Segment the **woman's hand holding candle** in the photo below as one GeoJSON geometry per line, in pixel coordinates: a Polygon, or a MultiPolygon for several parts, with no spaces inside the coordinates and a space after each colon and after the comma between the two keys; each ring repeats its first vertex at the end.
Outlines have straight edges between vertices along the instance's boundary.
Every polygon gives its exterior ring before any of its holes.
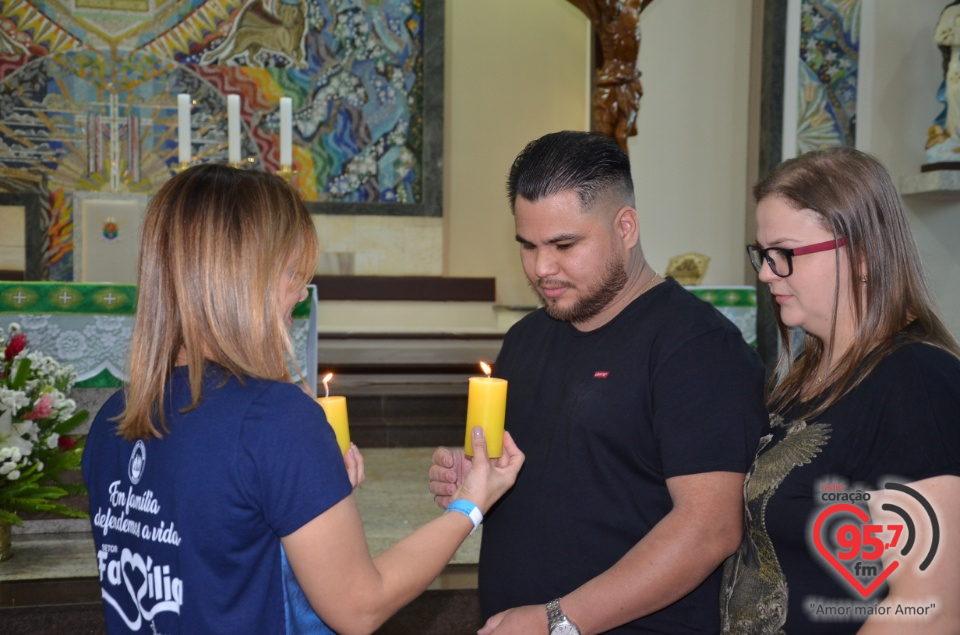
{"type": "Polygon", "coordinates": [[[517,447],[509,433],[504,433],[501,444],[502,448],[501,456],[495,459],[487,457],[487,442],[482,428],[478,426],[471,431],[471,442],[474,458],[469,464],[469,471],[463,477],[451,499],[465,499],[477,505],[485,515],[496,501],[513,485],[526,456],[517,447]]]}
{"type": "Polygon", "coordinates": [[[350,448],[351,444],[350,440],[347,409],[346,398],[342,396],[330,396],[328,383],[333,377],[333,373],[329,373],[322,379],[325,389],[325,396],[315,400],[324,410],[328,421],[335,433],[341,452],[345,454],[350,448]]]}
{"type": "Polygon", "coordinates": [[[350,483],[354,489],[365,481],[365,468],[364,459],[358,448],[355,444],[350,443],[349,448],[344,454],[344,461],[350,483]]]}
{"type": "Polygon", "coordinates": [[[473,428],[478,425],[483,428],[487,444],[488,457],[493,458],[501,456],[502,450],[505,412],[508,382],[503,379],[490,377],[491,367],[483,362],[479,362],[486,377],[470,377],[469,384],[468,406],[464,447],[466,455],[473,456],[471,437],[473,428]]]}

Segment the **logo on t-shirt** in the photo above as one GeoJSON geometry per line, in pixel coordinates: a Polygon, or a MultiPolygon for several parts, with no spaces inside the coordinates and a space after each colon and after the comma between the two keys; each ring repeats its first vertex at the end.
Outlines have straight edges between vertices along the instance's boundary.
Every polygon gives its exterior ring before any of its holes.
{"type": "Polygon", "coordinates": [[[145,467],[146,454],[145,445],[142,440],[138,440],[135,444],[134,448],[132,452],[128,466],[128,477],[132,484],[137,484],[142,477],[145,467]]]}
{"type": "MultiPolygon", "coordinates": [[[[821,483],[816,497],[829,506],[821,509],[812,525],[812,545],[826,563],[836,571],[840,579],[867,601],[875,594],[883,582],[905,563],[903,558],[910,555],[911,564],[926,572],[938,550],[940,529],[936,513],[924,496],[909,486],[894,482],[884,483],[884,489],[872,492],[849,488],[844,482],[821,483]],[[879,523],[860,505],[872,501],[870,510],[878,515],[879,523]],[[908,510],[912,506],[915,511],[913,517],[908,510]],[[891,551],[899,551],[896,556],[889,555],[891,551]],[[906,495],[898,497],[890,492],[906,495]],[[890,502],[877,503],[877,499],[890,502]]],[[[926,615],[936,604],[911,606],[897,604],[895,611],[885,606],[807,606],[813,618],[825,619],[848,612],[858,615],[862,619],[871,615],[926,615]]]]}
{"type": "Polygon", "coordinates": [[[594,376],[594,378],[604,378],[604,379],[608,377],[610,373],[609,371],[605,371],[599,370],[601,371],[595,371],[594,376]]]}

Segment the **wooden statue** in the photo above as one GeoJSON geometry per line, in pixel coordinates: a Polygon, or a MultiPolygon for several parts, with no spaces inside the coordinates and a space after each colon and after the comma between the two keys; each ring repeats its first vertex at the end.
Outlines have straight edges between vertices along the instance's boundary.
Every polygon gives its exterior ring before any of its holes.
{"type": "Polygon", "coordinates": [[[639,18],[641,10],[653,0],[568,0],[587,16],[592,23],[597,46],[595,77],[592,105],[592,130],[615,138],[623,150],[627,152],[627,137],[637,135],[636,122],[642,90],[637,63],[640,44],[639,18]]]}

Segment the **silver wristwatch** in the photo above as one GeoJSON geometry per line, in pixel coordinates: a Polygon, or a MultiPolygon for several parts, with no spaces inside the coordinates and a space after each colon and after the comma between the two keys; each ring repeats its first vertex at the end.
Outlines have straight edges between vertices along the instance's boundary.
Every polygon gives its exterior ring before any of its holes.
{"type": "Polygon", "coordinates": [[[568,618],[563,612],[560,606],[560,599],[558,598],[550,602],[545,605],[548,619],[548,631],[549,635],[580,635],[580,629],[572,622],[568,618]]]}

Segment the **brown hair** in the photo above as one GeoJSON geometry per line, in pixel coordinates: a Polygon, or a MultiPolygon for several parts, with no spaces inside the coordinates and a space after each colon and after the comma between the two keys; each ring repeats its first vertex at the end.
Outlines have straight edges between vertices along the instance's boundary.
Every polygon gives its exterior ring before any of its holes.
{"type": "MultiPolygon", "coordinates": [[[[837,268],[836,295],[840,288],[840,258],[847,258],[855,332],[853,343],[831,375],[809,417],[817,416],[861,383],[883,358],[905,342],[918,341],[934,345],[960,357],[960,347],[940,318],[922,268],[921,260],[898,195],[889,173],[874,157],[849,147],[837,147],[811,153],[786,161],[753,189],[756,203],[770,196],[779,197],[798,210],[810,210],[816,214],[826,230],[846,239],[848,248],[836,250],[837,268]]],[[[803,388],[811,383],[825,353],[823,340],[804,333],[803,354],[798,356],[793,349],[789,329],[781,320],[779,307],[774,306],[782,344],[776,372],[771,379],[768,406],[775,412],[801,400],[803,388]]],[[[831,332],[831,342],[836,329],[837,300],[835,296],[831,332]]]]}
{"type": "Polygon", "coordinates": [[[141,235],[138,280],[138,305],[131,343],[129,381],[125,387],[126,408],[119,418],[119,434],[129,440],[162,436],[158,427],[169,433],[162,406],[172,371],[181,352],[187,362],[192,400],[188,409],[199,405],[206,362],[216,363],[238,378],[252,377],[291,381],[286,359],[293,359],[292,347],[278,300],[284,268],[292,254],[296,272],[291,284],[307,284],[315,271],[319,256],[319,245],[309,212],[286,182],[272,174],[211,164],[196,165],[174,176],[157,193],[147,206],[141,235]]]}

